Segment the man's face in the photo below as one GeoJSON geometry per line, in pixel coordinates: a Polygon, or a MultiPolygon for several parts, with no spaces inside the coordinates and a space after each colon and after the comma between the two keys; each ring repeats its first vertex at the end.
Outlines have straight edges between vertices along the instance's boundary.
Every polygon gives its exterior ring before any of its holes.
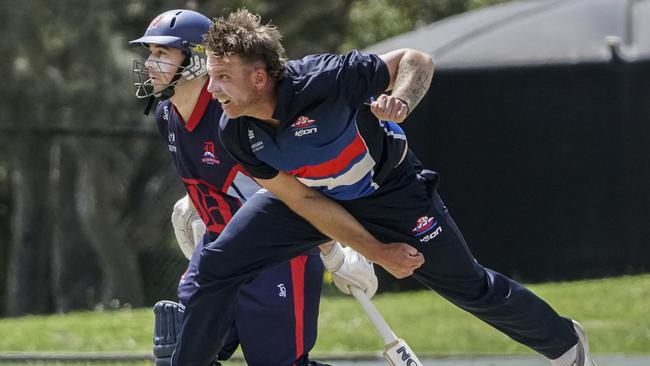
{"type": "Polygon", "coordinates": [[[150,53],[145,63],[150,78],[154,88],[154,92],[158,93],[168,85],[178,71],[179,67],[184,59],[184,54],[180,49],[153,44],[149,44],[149,51],[150,53]]]}
{"type": "Polygon", "coordinates": [[[260,94],[260,90],[256,89],[255,76],[256,69],[252,66],[245,63],[239,56],[235,55],[229,56],[226,60],[225,58],[208,53],[207,62],[208,75],[211,77],[207,88],[211,95],[220,102],[227,117],[231,118],[235,118],[246,115],[254,115],[255,106],[260,94]]]}

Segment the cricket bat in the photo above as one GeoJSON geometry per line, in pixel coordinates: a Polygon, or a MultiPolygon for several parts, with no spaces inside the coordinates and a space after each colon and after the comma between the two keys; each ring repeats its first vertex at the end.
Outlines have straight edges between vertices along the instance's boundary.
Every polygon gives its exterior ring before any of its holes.
{"type": "Polygon", "coordinates": [[[359,288],[354,286],[350,286],[351,293],[360,304],[375,327],[382,338],[384,343],[384,349],[383,356],[391,366],[421,366],[423,365],[409,346],[404,340],[397,338],[375,306],[372,303],[365,293],[359,288]]]}

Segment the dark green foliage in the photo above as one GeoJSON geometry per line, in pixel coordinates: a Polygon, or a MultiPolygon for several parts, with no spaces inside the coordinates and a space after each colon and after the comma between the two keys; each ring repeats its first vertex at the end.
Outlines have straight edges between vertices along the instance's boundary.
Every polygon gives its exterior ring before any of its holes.
{"type": "Polygon", "coordinates": [[[294,58],[310,53],[360,48],[452,14],[499,1],[459,0],[432,1],[408,0],[259,1],[209,0],[182,1],[162,0],[3,0],[0,4],[0,68],[5,73],[0,89],[0,240],[0,313],[7,315],[65,311],[115,303],[141,305],[153,301],[145,296],[154,293],[173,294],[175,279],[164,279],[165,288],[156,288],[151,283],[160,267],[177,260],[181,253],[171,249],[168,218],[172,203],[181,195],[180,185],[151,120],[141,115],[142,105],[135,100],[131,83],[131,61],[141,49],[130,47],[126,41],[140,36],[155,15],[172,8],[193,8],[211,16],[222,16],[242,6],[247,7],[278,26],[283,33],[288,56],[294,58]],[[171,258],[152,263],[151,256],[161,244],[171,258]],[[134,130],[132,136],[114,132],[134,130]]]}

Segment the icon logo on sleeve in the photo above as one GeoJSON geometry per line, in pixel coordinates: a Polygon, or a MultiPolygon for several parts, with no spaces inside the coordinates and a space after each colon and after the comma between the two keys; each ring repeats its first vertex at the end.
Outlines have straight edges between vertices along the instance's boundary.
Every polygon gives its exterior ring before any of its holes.
{"type": "Polygon", "coordinates": [[[165,105],[163,108],[163,119],[167,121],[169,121],[169,107],[165,105]]]}

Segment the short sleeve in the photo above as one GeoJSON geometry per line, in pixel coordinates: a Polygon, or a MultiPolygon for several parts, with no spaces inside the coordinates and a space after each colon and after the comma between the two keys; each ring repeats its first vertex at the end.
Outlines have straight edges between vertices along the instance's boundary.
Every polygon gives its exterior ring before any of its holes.
{"type": "Polygon", "coordinates": [[[224,113],[220,119],[219,130],[219,137],[228,154],[242,166],[249,174],[255,178],[264,179],[271,179],[278,175],[279,171],[256,157],[252,151],[248,138],[246,123],[241,118],[233,119],[228,119],[224,113]]]}
{"type": "Polygon", "coordinates": [[[379,56],[374,54],[368,54],[357,51],[353,51],[342,56],[338,78],[339,92],[346,93],[350,106],[355,107],[366,101],[371,97],[380,95],[389,87],[390,77],[387,66],[379,56]]]}

